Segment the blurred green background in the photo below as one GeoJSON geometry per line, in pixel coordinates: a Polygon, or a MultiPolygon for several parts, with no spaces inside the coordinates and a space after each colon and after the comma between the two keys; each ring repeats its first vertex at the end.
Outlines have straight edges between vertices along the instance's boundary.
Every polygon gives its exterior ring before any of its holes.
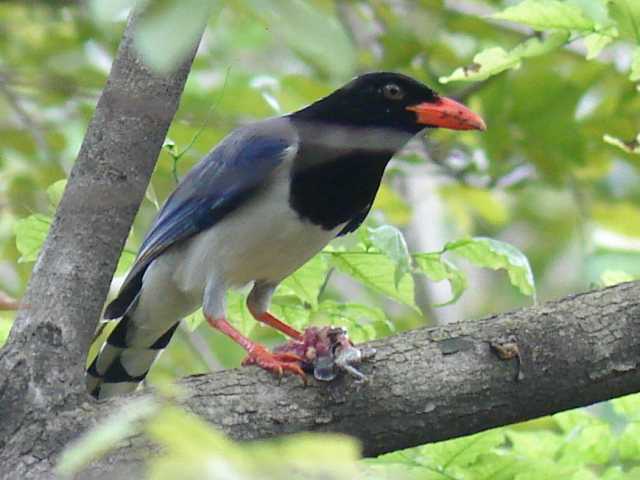
{"type": "MultiPolygon", "coordinates": [[[[396,70],[420,79],[441,93],[459,98],[484,117],[489,128],[484,134],[436,131],[411,143],[390,165],[371,217],[359,232],[335,244],[278,293],[274,310],[293,324],[343,323],[359,341],[419,326],[465,320],[533,303],[532,271],[538,301],[640,277],[640,148],[636,139],[640,128],[640,4],[634,0],[501,1],[308,0],[174,1],[155,1],[141,24],[137,45],[147,62],[160,71],[169,70],[191,42],[208,10],[212,11],[180,105],[131,234],[114,285],[114,294],[155,212],[181,175],[234,127],[258,119],[295,110],[332,91],[359,73],[377,70],[396,70]],[[448,242],[479,237],[498,240],[476,258],[468,252],[443,251],[448,242]],[[358,266],[345,252],[370,252],[372,261],[358,266]],[[489,15],[515,4],[529,8],[496,18],[489,15]],[[404,247],[405,240],[409,253],[430,252],[434,255],[410,258],[404,247]],[[462,297],[443,307],[452,297],[452,291],[462,297]],[[535,16],[546,7],[548,16],[535,16]]],[[[17,298],[23,293],[39,247],[105,81],[133,1],[119,0],[106,2],[14,1],[0,3],[0,291],[17,298]]],[[[526,431],[534,438],[556,437],[559,443],[546,476],[521,477],[524,467],[510,476],[473,476],[436,467],[417,471],[422,478],[602,478],[627,477],[638,456],[621,454],[613,439],[608,454],[573,462],[568,470],[554,469],[570,429],[596,423],[614,439],[624,415],[610,405],[574,414],[570,428],[565,420],[543,420],[526,431]]],[[[197,314],[184,324],[150,375],[151,383],[239,364],[243,352],[199,321],[197,314]]],[[[277,334],[254,325],[242,308],[242,292],[229,296],[230,314],[243,331],[269,344],[283,341],[277,334]]],[[[524,433],[510,430],[485,446],[495,457],[506,444],[517,446],[524,433]]],[[[6,338],[14,314],[0,311],[0,343],[6,338]]],[[[404,456],[420,467],[416,452],[404,456]]],[[[467,467],[480,460],[471,455],[467,467]]]]}

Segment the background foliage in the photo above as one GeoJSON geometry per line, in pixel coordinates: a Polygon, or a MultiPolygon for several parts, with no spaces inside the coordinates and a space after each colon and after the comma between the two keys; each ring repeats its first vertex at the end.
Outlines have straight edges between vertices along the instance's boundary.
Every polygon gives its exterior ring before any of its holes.
{"type": "MultiPolygon", "coordinates": [[[[171,68],[196,35],[199,20],[212,13],[181,103],[114,280],[115,293],[155,212],[181,175],[236,125],[297,109],[326,94],[361,71],[397,70],[421,79],[442,93],[459,97],[485,117],[490,129],[483,134],[439,131],[415,140],[390,166],[370,220],[355,234],[332,245],[279,287],[273,311],[298,327],[314,323],[346,325],[357,342],[401,330],[480,316],[569,293],[640,277],[639,87],[640,75],[640,4],[634,0],[502,0],[239,1],[155,1],[141,24],[137,45],[147,62],[160,72],[171,68]]],[[[251,477],[252,467],[280,476],[283,468],[301,469],[309,479],[323,474],[318,459],[335,458],[334,478],[353,478],[354,471],[366,478],[408,477],[445,479],[636,478],[640,446],[636,418],[638,400],[632,397],[586,409],[357,463],[357,448],[351,440],[308,438],[240,448],[164,401],[135,406],[130,416],[104,423],[113,435],[95,436],[70,453],[69,468],[138,428],[168,449],[167,456],[150,464],[151,475],[162,479],[200,455],[207,470],[189,472],[195,478],[223,478],[223,471],[251,477]],[[310,460],[284,467],[272,461],[285,451],[310,460]]],[[[0,15],[0,291],[20,298],[114,56],[131,0],[95,1],[82,4],[71,2],[2,2],[0,15]]],[[[186,320],[148,379],[159,385],[178,376],[237,365],[243,352],[201,322],[199,313],[186,320]]],[[[278,334],[255,325],[243,306],[244,292],[234,292],[228,298],[232,319],[244,332],[270,345],[282,341],[278,334]]],[[[9,332],[13,313],[0,311],[0,344],[9,332]]]]}

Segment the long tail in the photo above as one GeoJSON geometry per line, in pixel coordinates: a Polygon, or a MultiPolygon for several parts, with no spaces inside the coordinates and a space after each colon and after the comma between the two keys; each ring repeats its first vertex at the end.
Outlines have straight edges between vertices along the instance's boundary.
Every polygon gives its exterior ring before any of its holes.
{"type": "Polygon", "coordinates": [[[87,370],[86,381],[89,392],[97,399],[102,399],[129,392],[134,391],[147,375],[153,363],[160,353],[168,344],[179,322],[174,323],[165,332],[159,332],[155,335],[148,332],[143,335],[134,335],[135,326],[132,317],[135,313],[135,307],[132,312],[127,312],[109,336],[96,357],[87,370]]]}

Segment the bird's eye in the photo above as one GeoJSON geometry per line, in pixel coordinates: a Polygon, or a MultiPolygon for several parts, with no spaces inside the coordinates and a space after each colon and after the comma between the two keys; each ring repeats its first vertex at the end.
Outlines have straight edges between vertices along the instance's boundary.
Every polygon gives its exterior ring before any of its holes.
{"type": "Polygon", "coordinates": [[[392,100],[401,100],[404,96],[404,92],[397,84],[391,83],[383,86],[383,93],[386,98],[392,100]]]}

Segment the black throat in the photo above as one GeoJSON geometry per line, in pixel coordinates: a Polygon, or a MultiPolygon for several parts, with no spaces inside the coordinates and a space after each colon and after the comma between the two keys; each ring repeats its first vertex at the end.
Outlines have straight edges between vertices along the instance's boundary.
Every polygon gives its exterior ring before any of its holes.
{"type": "Polygon", "coordinates": [[[333,123],[309,125],[303,120],[291,118],[299,134],[299,148],[292,167],[289,203],[301,218],[307,220],[328,230],[333,229],[342,224],[348,223],[341,233],[345,233],[355,230],[365,218],[375,198],[386,166],[395,152],[411,138],[412,134],[408,132],[359,129],[333,123]]]}

